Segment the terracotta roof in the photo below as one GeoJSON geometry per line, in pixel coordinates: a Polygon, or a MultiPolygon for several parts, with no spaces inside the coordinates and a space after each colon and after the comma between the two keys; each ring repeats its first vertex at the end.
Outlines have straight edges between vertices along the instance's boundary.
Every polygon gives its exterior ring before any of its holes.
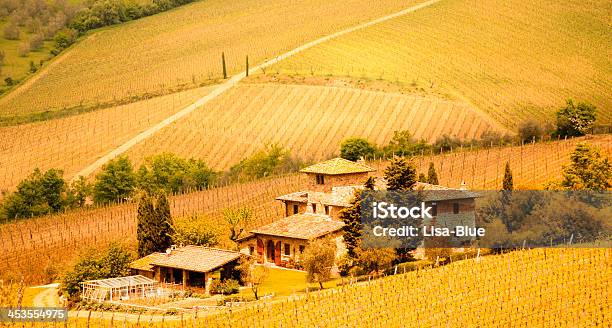
{"type": "Polygon", "coordinates": [[[345,207],[350,206],[350,202],[354,195],[355,190],[359,189],[363,189],[363,186],[357,185],[359,186],[343,186],[333,187],[330,193],[311,191],[304,191],[296,192],[280,196],[275,199],[285,201],[289,201],[310,204],[308,203],[313,203],[336,206],[343,206],[345,207]]]}
{"type": "Polygon", "coordinates": [[[358,173],[364,173],[376,171],[374,169],[363,164],[358,163],[354,162],[341,158],[335,158],[330,160],[319,163],[312,165],[300,170],[300,172],[305,173],[311,173],[333,175],[347,174],[358,173]]]}
{"type": "Polygon", "coordinates": [[[151,254],[136,260],[130,263],[129,267],[132,269],[138,270],[149,271],[153,272],[153,267],[151,263],[161,257],[166,255],[162,253],[153,253],[151,254]]]}
{"type": "MultiPolygon", "coordinates": [[[[451,188],[445,186],[426,183],[420,182],[416,182],[412,190],[425,191],[424,196],[424,201],[439,201],[444,200],[463,199],[476,198],[481,196],[479,194],[468,190],[464,190],[451,188]]],[[[375,184],[377,190],[387,190],[387,181],[383,178],[377,178],[375,184]]]]}
{"type": "Polygon", "coordinates": [[[171,251],[170,254],[162,254],[163,256],[156,259],[150,263],[155,266],[159,266],[175,268],[198,272],[210,272],[236,259],[240,258],[241,253],[235,251],[189,245],[191,246],[187,246],[181,247],[171,251]]]}
{"type": "Polygon", "coordinates": [[[329,216],[309,213],[302,213],[283,218],[270,224],[263,226],[251,231],[251,233],[286,237],[307,240],[311,240],[339,230],[343,228],[344,223],[339,221],[333,220],[329,216]]]}

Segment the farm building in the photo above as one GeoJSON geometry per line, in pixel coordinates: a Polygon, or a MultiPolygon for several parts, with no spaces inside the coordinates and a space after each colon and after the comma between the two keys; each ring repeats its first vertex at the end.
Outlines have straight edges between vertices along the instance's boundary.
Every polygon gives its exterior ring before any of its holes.
{"type": "Polygon", "coordinates": [[[126,300],[136,298],[143,298],[157,295],[158,289],[158,284],[155,280],[139,275],[121,277],[98,280],[93,280],[82,282],[82,289],[83,287],[82,299],[99,302],[126,300]]]}
{"type": "Polygon", "coordinates": [[[156,281],[168,285],[175,285],[176,287],[204,289],[207,294],[214,277],[223,280],[227,278],[236,278],[238,273],[234,270],[242,256],[248,256],[236,251],[190,245],[182,247],[173,247],[168,249],[166,253],[154,253],[130,263],[132,273],[150,277],[156,281]]]}
{"type": "MultiPolygon", "coordinates": [[[[363,185],[370,175],[375,170],[361,163],[335,158],[300,170],[309,177],[308,190],[295,192],[275,198],[283,203],[285,208],[285,217],[275,222],[254,229],[246,236],[238,240],[241,251],[256,257],[258,262],[286,266],[299,262],[301,255],[310,241],[330,236],[336,240],[338,258],[345,252],[342,236],[343,223],[339,215],[341,210],[348,207],[357,189],[364,189],[363,185]]],[[[417,182],[413,190],[430,191],[423,200],[435,210],[434,221],[427,224],[442,225],[460,224],[471,226],[475,225],[474,207],[476,194],[465,190],[448,188],[443,186],[417,182]]],[[[387,184],[383,178],[375,178],[375,190],[386,190],[387,184]]]]}

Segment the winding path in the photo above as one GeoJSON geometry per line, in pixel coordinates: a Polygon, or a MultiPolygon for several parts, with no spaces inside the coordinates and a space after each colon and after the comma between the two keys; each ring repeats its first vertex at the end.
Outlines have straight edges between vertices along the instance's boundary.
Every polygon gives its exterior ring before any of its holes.
{"type": "MultiPolygon", "coordinates": [[[[112,159],[124,153],[137,144],[153,135],[157,132],[185,116],[224,93],[246,77],[245,71],[233,76],[225,82],[216,87],[212,92],[196,101],[192,104],[146,130],[142,132],[94,162],[80,171],[74,176],[73,181],[77,179],[81,176],[87,177],[112,159]]],[[[430,0],[400,11],[332,34],[307,43],[286,53],[276,57],[252,68],[253,71],[266,68],[288,58],[315,46],[346,34],[360,30],[407,14],[432,5],[442,0],[430,0]]]]}

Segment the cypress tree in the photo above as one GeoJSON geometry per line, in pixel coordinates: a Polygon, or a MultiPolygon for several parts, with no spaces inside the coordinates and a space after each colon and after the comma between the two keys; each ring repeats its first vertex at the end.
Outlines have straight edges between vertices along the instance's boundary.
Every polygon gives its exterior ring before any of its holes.
{"type": "Polygon", "coordinates": [[[411,190],[416,182],[417,177],[416,173],[416,169],[413,163],[409,162],[405,159],[400,157],[392,158],[390,165],[386,169],[384,175],[388,185],[387,189],[392,191],[395,190],[411,190]]]}
{"type": "Polygon", "coordinates": [[[375,188],[375,178],[371,176],[366,180],[366,182],[364,184],[364,188],[367,190],[374,190],[375,188]]]}
{"type": "Polygon", "coordinates": [[[507,162],[505,166],[505,170],[503,182],[502,190],[508,191],[512,191],[513,189],[513,179],[512,172],[510,168],[509,162],[507,162]]]}
{"type": "Polygon", "coordinates": [[[226,79],[227,79],[227,75],[226,64],[224,52],[222,52],[222,62],[223,74],[223,78],[226,79]]]}
{"type": "Polygon", "coordinates": [[[429,165],[427,180],[428,183],[436,185],[439,184],[438,177],[436,172],[435,167],[433,162],[430,162],[429,165]]]}
{"type": "Polygon", "coordinates": [[[172,235],[174,234],[173,223],[170,211],[170,205],[166,195],[162,192],[158,197],[156,206],[155,211],[155,221],[154,227],[157,229],[154,231],[155,239],[155,245],[156,251],[163,252],[172,245],[172,235]]]}
{"type": "Polygon", "coordinates": [[[246,57],[246,77],[250,76],[249,75],[249,63],[248,54],[246,57]]]}
{"type": "Polygon", "coordinates": [[[155,210],[151,198],[148,194],[144,194],[141,199],[138,206],[137,221],[138,256],[142,257],[148,255],[156,251],[154,245],[154,241],[152,233],[152,228],[154,221],[155,210]]]}
{"type": "Polygon", "coordinates": [[[354,258],[358,257],[355,250],[360,246],[361,236],[361,202],[362,202],[360,190],[356,190],[349,207],[342,209],[339,213],[339,218],[346,224],[343,228],[344,232],[343,238],[346,246],[349,257],[354,258]]]}

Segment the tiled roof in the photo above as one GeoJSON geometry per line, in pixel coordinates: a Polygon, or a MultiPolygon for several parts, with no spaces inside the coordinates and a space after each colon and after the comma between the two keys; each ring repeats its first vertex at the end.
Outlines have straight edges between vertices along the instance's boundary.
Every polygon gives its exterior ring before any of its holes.
{"type": "Polygon", "coordinates": [[[365,165],[347,160],[342,158],[335,158],[330,160],[319,163],[312,165],[300,170],[300,172],[307,173],[325,174],[330,175],[335,175],[357,173],[364,173],[376,171],[374,169],[365,165]]]}
{"type": "Polygon", "coordinates": [[[136,260],[130,263],[129,267],[132,269],[138,270],[149,271],[153,272],[153,267],[151,263],[161,257],[166,255],[162,253],[153,253],[151,254],[136,260]]]}
{"type": "Polygon", "coordinates": [[[331,193],[308,191],[304,191],[296,192],[280,196],[276,198],[277,200],[304,203],[313,203],[336,206],[350,206],[350,202],[356,189],[363,189],[363,186],[340,186],[338,187],[333,187],[331,193]]]}
{"type": "Polygon", "coordinates": [[[162,254],[163,256],[156,259],[150,263],[155,266],[159,266],[175,268],[198,272],[210,272],[240,257],[241,253],[234,251],[212,248],[197,246],[185,246],[173,250],[168,254],[162,254]]]}
{"type": "MultiPolygon", "coordinates": [[[[423,196],[423,201],[437,201],[459,199],[476,198],[481,196],[474,192],[466,190],[456,189],[451,188],[440,185],[436,185],[427,183],[420,182],[416,182],[412,190],[424,191],[423,196]]],[[[381,178],[376,178],[376,189],[385,190],[387,189],[387,183],[385,179],[381,178]]]]}
{"type": "Polygon", "coordinates": [[[344,223],[339,221],[333,220],[328,216],[309,213],[302,213],[283,218],[270,224],[263,226],[251,231],[251,233],[286,237],[307,240],[311,240],[341,229],[344,225],[344,223]]]}

